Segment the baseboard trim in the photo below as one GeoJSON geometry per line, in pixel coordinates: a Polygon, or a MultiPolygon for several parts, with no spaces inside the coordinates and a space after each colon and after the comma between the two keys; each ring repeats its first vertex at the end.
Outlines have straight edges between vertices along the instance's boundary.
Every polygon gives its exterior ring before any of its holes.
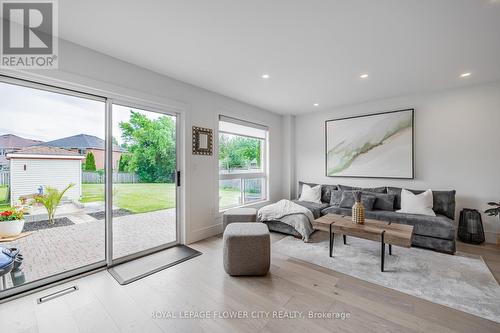
{"type": "Polygon", "coordinates": [[[222,223],[216,223],[216,224],[190,232],[189,236],[187,240],[187,244],[191,244],[198,241],[211,237],[215,236],[222,233],[222,223]]]}

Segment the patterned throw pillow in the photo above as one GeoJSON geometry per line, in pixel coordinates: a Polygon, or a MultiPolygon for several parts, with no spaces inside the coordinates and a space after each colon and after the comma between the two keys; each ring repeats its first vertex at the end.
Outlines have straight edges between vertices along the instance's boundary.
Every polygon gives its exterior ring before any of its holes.
{"type": "MultiPolygon", "coordinates": [[[[352,208],[355,202],[354,198],[353,191],[342,191],[342,195],[341,199],[339,207],[343,208],[352,208]]],[[[376,199],[373,195],[362,194],[361,201],[365,209],[365,210],[370,211],[372,210],[376,199]]]]}

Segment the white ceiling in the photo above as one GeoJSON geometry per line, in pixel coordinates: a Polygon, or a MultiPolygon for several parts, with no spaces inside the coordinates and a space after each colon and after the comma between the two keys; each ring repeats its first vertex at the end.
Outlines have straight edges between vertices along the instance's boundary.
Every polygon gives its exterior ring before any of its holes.
{"type": "Polygon", "coordinates": [[[500,79],[500,0],[245,0],[181,0],[175,1],[59,0],[60,34],[63,38],[109,55],[172,77],[275,112],[296,114],[411,93],[442,89],[496,80],[500,79]],[[464,72],[472,72],[471,76],[465,79],[458,76],[464,72]],[[369,78],[365,80],[358,78],[361,73],[369,73],[369,78]],[[259,77],[267,72],[271,77],[266,81],[259,77]]]}

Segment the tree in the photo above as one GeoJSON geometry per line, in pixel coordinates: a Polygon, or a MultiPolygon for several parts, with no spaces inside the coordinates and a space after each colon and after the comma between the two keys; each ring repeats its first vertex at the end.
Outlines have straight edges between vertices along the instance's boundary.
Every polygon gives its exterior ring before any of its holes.
{"type": "Polygon", "coordinates": [[[252,163],[256,162],[256,167],[260,167],[261,159],[261,141],[262,140],[239,136],[223,134],[219,135],[219,159],[223,167],[229,170],[236,168],[249,168],[252,163]]]}
{"type": "Polygon", "coordinates": [[[94,154],[92,152],[90,152],[86,154],[85,169],[87,171],[96,171],[96,166],[94,154]]]}
{"type": "Polygon", "coordinates": [[[128,164],[127,155],[123,154],[120,157],[119,161],[118,170],[120,172],[127,172],[128,170],[128,164]]]}
{"type": "Polygon", "coordinates": [[[137,173],[141,182],[173,182],[176,169],[176,147],[175,124],[172,118],[167,116],[163,116],[157,119],[149,119],[143,114],[131,111],[129,122],[121,122],[119,125],[122,131],[123,144],[128,153],[125,158],[127,162],[127,171],[137,173]]]}

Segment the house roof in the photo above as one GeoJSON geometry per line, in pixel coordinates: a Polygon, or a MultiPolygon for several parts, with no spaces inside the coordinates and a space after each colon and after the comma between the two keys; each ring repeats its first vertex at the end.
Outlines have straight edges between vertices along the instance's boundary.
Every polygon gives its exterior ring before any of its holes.
{"type": "Polygon", "coordinates": [[[29,147],[7,154],[7,159],[16,158],[33,158],[62,159],[84,159],[84,156],[76,152],[56,147],[38,145],[29,147]]]}
{"type": "Polygon", "coordinates": [[[36,145],[42,143],[42,141],[23,138],[16,135],[10,134],[4,134],[0,135],[0,148],[15,148],[15,149],[27,147],[36,145]]]}
{"type": "MultiPolygon", "coordinates": [[[[70,149],[88,149],[92,148],[105,150],[105,141],[95,136],[84,134],[80,134],[72,136],[51,141],[44,143],[47,145],[61,148],[70,149]]],[[[123,152],[125,150],[114,143],[113,147],[113,151],[123,152]]]]}

